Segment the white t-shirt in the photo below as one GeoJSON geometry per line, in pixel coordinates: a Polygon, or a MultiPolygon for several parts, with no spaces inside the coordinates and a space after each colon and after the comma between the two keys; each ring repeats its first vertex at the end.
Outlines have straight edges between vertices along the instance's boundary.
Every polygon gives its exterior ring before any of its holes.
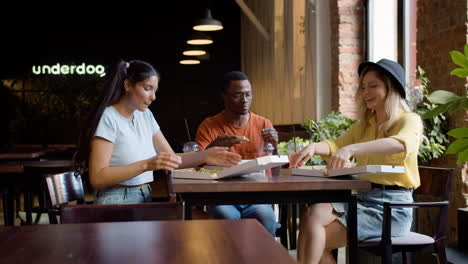
{"type": "MultiPolygon", "coordinates": [[[[153,145],[152,137],[160,128],[155,119],[152,113],[148,108],[145,112],[135,111],[133,121],[129,120],[124,117],[112,106],[105,109],[98,125],[95,136],[103,138],[113,143],[114,147],[109,166],[112,167],[125,166],[135,162],[151,158],[157,155],[153,145]]],[[[153,181],[153,171],[147,171],[119,184],[124,185],[139,185],[153,181]]]]}

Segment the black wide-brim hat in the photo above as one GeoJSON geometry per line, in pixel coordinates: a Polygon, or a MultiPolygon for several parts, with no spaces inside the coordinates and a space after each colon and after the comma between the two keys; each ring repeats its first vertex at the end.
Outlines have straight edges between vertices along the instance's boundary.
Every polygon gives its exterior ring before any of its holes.
{"type": "Polygon", "coordinates": [[[381,71],[386,74],[389,75],[394,82],[396,88],[403,99],[407,98],[406,97],[405,86],[405,71],[402,66],[398,63],[391,60],[385,59],[381,59],[376,63],[368,61],[360,64],[358,68],[358,73],[360,77],[362,72],[367,66],[373,66],[381,71]]]}

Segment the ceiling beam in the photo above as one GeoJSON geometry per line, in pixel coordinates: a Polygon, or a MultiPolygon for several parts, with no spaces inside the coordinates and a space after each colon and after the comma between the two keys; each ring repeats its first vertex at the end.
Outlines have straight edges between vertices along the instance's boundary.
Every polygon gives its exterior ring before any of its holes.
{"type": "Polygon", "coordinates": [[[253,24],[262,35],[264,36],[265,40],[269,40],[269,34],[260,22],[255,15],[251,10],[246,4],[244,1],[245,0],[235,0],[235,2],[236,2],[247,17],[253,24]]]}

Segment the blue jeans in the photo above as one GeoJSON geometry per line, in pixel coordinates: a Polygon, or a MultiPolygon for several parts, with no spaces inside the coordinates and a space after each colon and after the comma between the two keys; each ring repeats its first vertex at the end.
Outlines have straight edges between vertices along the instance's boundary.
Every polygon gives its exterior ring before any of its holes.
{"type": "MultiPolygon", "coordinates": [[[[369,191],[362,191],[358,192],[357,216],[358,224],[358,241],[380,237],[382,233],[383,207],[383,202],[404,203],[409,203],[413,202],[412,194],[412,190],[408,189],[400,190],[394,190],[388,189],[384,191],[377,188],[375,188],[369,191]]],[[[410,232],[412,221],[412,208],[393,208],[391,218],[391,233],[392,237],[405,236],[410,232]]],[[[343,224],[346,228],[346,217],[348,213],[348,204],[338,203],[332,203],[332,206],[335,212],[339,214],[337,220],[343,224]]]]}
{"type": "Polygon", "coordinates": [[[152,201],[152,191],[151,186],[147,184],[139,187],[119,188],[113,188],[98,190],[95,193],[95,199],[94,204],[134,204],[150,202],[152,201]]]}
{"type": "Polygon", "coordinates": [[[257,219],[274,237],[277,228],[276,217],[272,205],[268,204],[256,204],[252,205],[224,205],[208,207],[208,213],[212,218],[219,219],[239,219],[250,218],[257,219]]]}

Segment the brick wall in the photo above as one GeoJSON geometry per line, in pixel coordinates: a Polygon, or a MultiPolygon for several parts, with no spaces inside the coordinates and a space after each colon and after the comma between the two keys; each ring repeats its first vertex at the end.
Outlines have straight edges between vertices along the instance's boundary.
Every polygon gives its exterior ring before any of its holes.
{"type": "MultiPolygon", "coordinates": [[[[466,80],[450,75],[450,71],[457,67],[452,62],[448,51],[457,50],[463,52],[463,48],[467,41],[467,0],[419,0],[417,3],[418,12],[417,21],[417,63],[425,70],[430,81],[430,91],[441,89],[451,91],[460,95],[464,94],[466,80]]],[[[463,179],[467,179],[467,169],[462,170],[460,166],[456,164],[456,159],[455,155],[446,155],[441,160],[433,161],[433,165],[437,165],[447,167],[460,167],[456,172],[452,188],[449,216],[448,238],[449,242],[456,240],[457,219],[456,214],[457,208],[466,206],[466,201],[463,195],[463,179]]],[[[459,111],[454,115],[449,117],[449,124],[450,128],[459,127],[468,127],[468,116],[466,111],[459,111]]],[[[422,225],[430,223],[421,222],[422,225]]]]}
{"type": "Polygon", "coordinates": [[[363,31],[364,27],[363,22],[363,18],[365,14],[362,0],[331,0],[330,5],[331,39],[331,44],[332,64],[331,68],[332,72],[332,104],[334,109],[337,109],[350,118],[355,118],[357,110],[354,100],[354,94],[358,86],[358,77],[357,70],[359,63],[363,61],[363,31]]]}

